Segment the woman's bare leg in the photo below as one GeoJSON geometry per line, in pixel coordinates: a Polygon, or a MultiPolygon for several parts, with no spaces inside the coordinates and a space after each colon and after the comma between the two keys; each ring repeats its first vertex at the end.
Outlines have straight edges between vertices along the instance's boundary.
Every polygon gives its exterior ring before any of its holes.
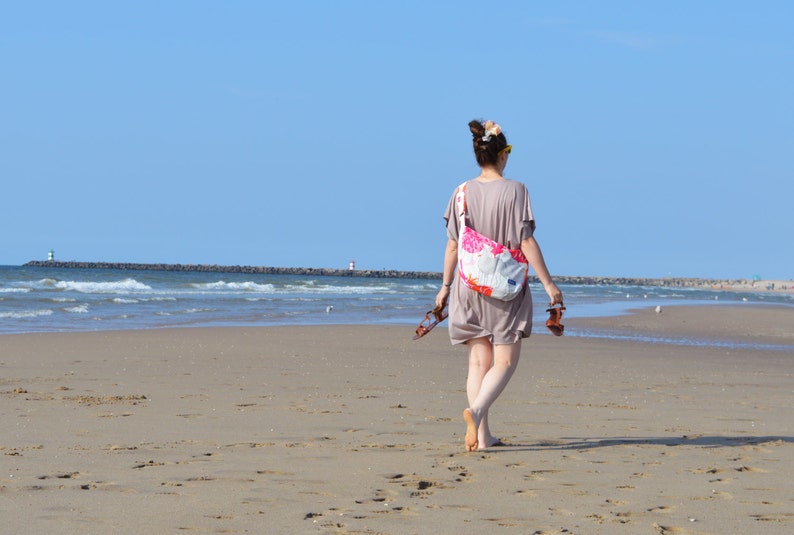
{"type": "Polygon", "coordinates": [[[487,339],[480,338],[469,342],[470,354],[469,378],[467,382],[467,393],[469,397],[470,407],[464,411],[464,419],[467,425],[466,439],[465,440],[467,451],[472,451],[479,448],[481,444],[485,447],[490,446],[489,441],[495,441],[487,427],[487,418],[488,410],[507,385],[514,372],[519,360],[521,344],[520,340],[513,344],[491,346],[487,339]],[[492,358],[493,366],[488,368],[485,373],[481,373],[485,362],[489,363],[492,358]],[[474,400],[470,400],[473,394],[474,400]]]}
{"type": "MultiPolygon", "coordinates": [[[[467,389],[467,395],[469,406],[473,405],[479,393],[483,379],[493,365],[493,346],[487,338],[480,338],[469,341],[467,344],[469,348],[469,368],[466,385],[467,389]]],[[[481,419],[478,427],[477,438],[480,449],[481,448],[489,447],[498,441],[490,432],[488,425],[488,410],[486,409],[481,419]]]]}

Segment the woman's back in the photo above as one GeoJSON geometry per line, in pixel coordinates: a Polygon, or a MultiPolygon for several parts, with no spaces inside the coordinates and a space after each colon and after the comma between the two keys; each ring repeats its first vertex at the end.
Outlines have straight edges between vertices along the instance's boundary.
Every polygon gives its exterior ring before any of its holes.
{"type": "MultiPolygon", "coordinates": [[[[532,236],[534,229],[534,222],[528,192],[523,183],[507,179],[484,181],[474,179],[466,182],[466,222],[468,226],[483,235],[509,248],[519,248],[522,240],[532,236]]],[[[457,239],[459,231],[457,217],[457,210],[454,193],[444,217],[451,223],[450,237],[457,239]]]]}

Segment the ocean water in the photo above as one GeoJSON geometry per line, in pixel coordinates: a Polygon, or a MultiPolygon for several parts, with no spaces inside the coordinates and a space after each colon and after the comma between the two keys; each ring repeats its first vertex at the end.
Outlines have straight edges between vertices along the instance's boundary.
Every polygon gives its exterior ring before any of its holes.
{"type": "MultiPolygon", "coordinates": [[[[61,332],[213,326],[264,326],[332,324],[385,324],[406,325],[410,333],[432,307],[440,280],[250,274],[0,266],[0,333],[61,332]]],[[[640,286],[594,285],[561,285],[567,309],[566,318],[618,315],[635,308],[689,304],[762,303],[794,306],[793,294],[779,294],[640,286]]],[[[545,308],[548,300],[541,286],[531,285],[536,308],[545,308]]],[[[536,314],[536,322],[541,322],[544,314],[536,314]]]]}

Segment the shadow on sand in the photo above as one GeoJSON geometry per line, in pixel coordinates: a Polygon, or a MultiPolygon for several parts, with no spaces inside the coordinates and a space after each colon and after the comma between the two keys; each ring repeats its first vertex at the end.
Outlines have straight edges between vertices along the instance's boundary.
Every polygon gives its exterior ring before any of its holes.
{"type": "Polygon", "coordinates": [[[678,437],[622,437],[600,438],[572,437],[563,437],[559,440],[547,440],[532,444],[505,444],[501,446],[487,449],[490,451],[529,451],[552,450],[584,450],[620,446],[639,446],[646,445],[674,447],[679,446],[696,446],[706,448],[715,448],[757,445],[768,443],[794,443],[794,437],[786,436],[721,436],[685,435],[678,437]]]}

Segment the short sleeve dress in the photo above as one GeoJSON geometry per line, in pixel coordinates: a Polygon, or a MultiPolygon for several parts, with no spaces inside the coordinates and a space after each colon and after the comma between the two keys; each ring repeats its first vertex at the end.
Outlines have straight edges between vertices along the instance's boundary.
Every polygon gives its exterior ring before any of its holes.
{"type": "MultiPolygon", "coordinates": [[[[504,301],[484,295],[465,286],[456,272],[449,299],[449,334],[452,344],[461,344],[475,338],[486,337],[494,344],[511,344],[530,335],[532,326],[532,299],[529,287],[525,285],[523,291],[511,301],[504,301]]],[[[505,179],[484,182],[474,179],[466,182],[466,225],[487,237],[510,248],[520,248],[521,241],[532,236],[536,227],[526,186],[521,182],[505,179]]],[[[456,188],[451,197],[444,216],[448,238],[458,241],[459,225],[456,203],[456,188]]]]}

